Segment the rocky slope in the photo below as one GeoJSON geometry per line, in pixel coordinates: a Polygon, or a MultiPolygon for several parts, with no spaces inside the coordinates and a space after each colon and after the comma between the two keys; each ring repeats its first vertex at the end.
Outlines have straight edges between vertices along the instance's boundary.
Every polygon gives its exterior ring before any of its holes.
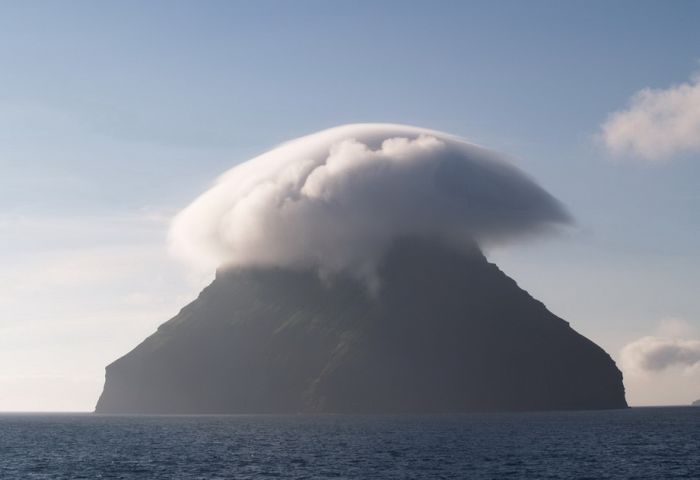
{"type": "Polygon", "coordinates": [[[130,352],[107,367],[105,387],[95,411],[105,413],[144,413],[443,412],[626,408],[621,374],[608,354],[549,311],[477,251],[468,256],[427,241],[407,239],[397,243],[385,257],[380,269],[382,287],[374,299],[366,294],[363,286],[349,278],[338,278],[324,285],[313,272],[272,269],[255,269],[221,272],[199,297],[130,352]]]}

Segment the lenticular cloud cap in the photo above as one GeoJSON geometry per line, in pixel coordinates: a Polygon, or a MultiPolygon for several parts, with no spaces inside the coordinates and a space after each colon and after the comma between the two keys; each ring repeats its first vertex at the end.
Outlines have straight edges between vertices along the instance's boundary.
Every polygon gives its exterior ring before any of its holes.
{"type": "Polygon", "coordinates": [[[221,176],[216,183],[174,218],[169,238],[173,252],[191,262],[212,267],[270,266],[317,269],[323,274],[344,271],[359,277],[372,278],[378,260],[396,238],[413,235],[435,238],[457,246],[509,241],[528,234],[537,233],[568,221],[569,217],[560,203],[528,176],[502,156],[452,135],[417,127],[389,124],[357,124],[336,127],[290,141],[236,166],[221,176]]]}

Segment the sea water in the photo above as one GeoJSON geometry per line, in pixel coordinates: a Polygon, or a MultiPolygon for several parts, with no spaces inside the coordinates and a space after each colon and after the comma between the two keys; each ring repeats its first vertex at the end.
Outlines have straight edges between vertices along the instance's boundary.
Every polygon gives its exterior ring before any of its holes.
{"type": "Polygon", "coordinates": [[[611,411],[411,416],[301,415],[189,416],[118,416],[87,414],[5,414],[0,416],[0,479],[310,479],[325,478],[348,479],[603,479],[608,478],[651,479],[700,478],[700,408],[638,408],[611,411]]]}

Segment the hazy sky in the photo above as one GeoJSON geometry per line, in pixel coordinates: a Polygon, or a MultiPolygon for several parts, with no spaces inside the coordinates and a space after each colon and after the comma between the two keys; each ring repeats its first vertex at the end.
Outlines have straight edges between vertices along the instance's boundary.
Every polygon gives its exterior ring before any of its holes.
{"type": "Polygon", "coordinates": [[[210,186],[216,175],[280,142],[335,125],[358,122],[397,122],[450,132],[505,153],[569,208],[577,223],[564,235],[492,251],[489,257],[552,310],[625,364],[625,380],[630,404],[687,403],[700,397],[700,322],[700,114],[700,2],[329,2],[325,1],[273,2],[45,2],[15,1],[0,6],[0,410],[91,410],[101,390],[105,365],[128,351],[197,294],[213,272],[195,271],[168,256],[165,238],[171,216],[210,186]]]}

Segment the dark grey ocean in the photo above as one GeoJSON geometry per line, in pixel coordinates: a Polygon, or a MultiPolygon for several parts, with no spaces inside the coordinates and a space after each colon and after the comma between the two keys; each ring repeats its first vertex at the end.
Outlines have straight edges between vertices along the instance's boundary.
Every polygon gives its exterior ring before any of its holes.
{"type": "Polygon", "coordinates": [[[315,479],[319,478],[362,479],[606,479],[651,479],[700,478],[700,408],[637,408],[617,411],[425,416],[268,416],[115,416],[84,414],[6,414],[0,416],[0,479],[9,479],[315,479]]]}

